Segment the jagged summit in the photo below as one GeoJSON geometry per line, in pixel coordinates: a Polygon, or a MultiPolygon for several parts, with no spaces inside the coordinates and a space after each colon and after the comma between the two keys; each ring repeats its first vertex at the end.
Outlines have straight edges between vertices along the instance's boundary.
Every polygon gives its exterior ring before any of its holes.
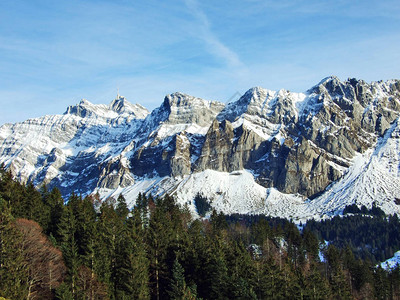
{"type": "Polygon", "coordinates": [[[116,98],[110,103],[109,108],[119,113],[122,113],[126,111],[126,106],[130,104],[126,99],[124,96],[117,95],[119,96],[116,98]]]}
{"type": "Polygon", "coordinates": [[[139,104],[132,104],[123,96],[118,95],[118,97],[111,102],[109,106],[109,109],[114,111],[118,113],[119,114],[132,114],[138,119],[143,119],[150,113],[146,108],[139,104]]]}
{"type": "Polygon", "coordinates": [[[237,100],[237,101],[229,103],[223,111],[219,114],[218,119],[221,120],[226,119],[232,122],[236,119],[242,115],[246,113],[256,113],[261,114],[266,102],[271,99],[275,96],[276,92],[264,89],[260,87],[254,87],[245,92],[246,93],[237,100]]]}
{"type": "Polygon", "coordinates": [[[88,117],[107,118],[111,119],[121,117],[127,118],[129,116],[130,118],[143,119],[149,114],[148,110],[142,106],[138,104],[131,104],[125,97],[118,95],[118,97],[112,101],[109,105],[101,104],[94,104],[87,100],[83,98],[77,105],[69,106],[63,115],[69,114],[78,116],[84,118],[88,117]]]}
{"type": "Polygon", "coordinates": [[[73,114],[81,117],[84,118],[90,115],[96,114],[100,111],[106,111],[107,107],[103,104],[99,105],[93,104],[87,100],[86,99],[82,99],[77,105],[71,106],[68,107],[64,114],[73,114]]]}
{"type": "Polygon", "coordinates": [[[329,75],[331,76],[328,76],[322,79],[317,85],[317,86],[322,85],[326,85],[328,83],[332,81],[337,82],[337,83],[341,81],[340,80],[337,76],[333,75],[329,75]]]}
{"type": "Polygon", "coordinates": [[[160,106],[149,113],[143,106],[130,103],[125,97],[118,95],[109,105],[93,104],[86,100],[68,107],[64,115],[46,116],[0,127],[0,162],[12,170],[13,174],[24,182],[31,181],[38,186],[45,184],[59,187],[63,194],[100,192],[103,198],[123,192],[132,205],[139,192],[161,195],[167,192],[175,195],[182,204],[188,204],[194,211],[192,199],[197,192],[209,198],[213,207],[226,212],[257,213],[300,218],[339,212],[346,204],[359,203],[367,205],[375,198],[384,210],[400,212],[396,195],[400,194],[400,184],[395,184],[399,179],[398,119],[400,115],[400,80],[369,82],[356,79],[342,81],[333,75],[324,79],[305,93],[295,93],[285,90],[273,91],[259,87],[251,88],[236,101],[226,104],[202,99],[178,92],[166,96],[160,106]]]}
{"type": "Polygon", "coordinates": [[[155,123],[160,122],[168,124],[196,124],[200,126],[208,126],[217,113],[223,109],[224,104],[216,101],[211,101],[202,99],[178,92],[165,96],[162,106],[153,111],[150,119],[155,120],[155,123]]]}
{"type": "Polygon", "coordinates": [[[229,103],[223,111],[216,117],[221,121],[225,119],[234,122],[239,119],[244,119],[263,128],[270,128],[277,125],[293,123],[297,122],[298,108],[297,109],[298,103],[305,99],[306,95],[301,93],[293,93],[286,90],[273,91],[259,87],[249,89],[237,102],[229,103]]]}

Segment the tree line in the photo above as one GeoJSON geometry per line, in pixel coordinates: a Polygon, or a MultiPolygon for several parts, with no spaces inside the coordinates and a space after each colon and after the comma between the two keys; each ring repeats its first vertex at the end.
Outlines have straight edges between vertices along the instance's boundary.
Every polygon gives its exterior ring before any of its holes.
{"type": "MultiPolygon", "coordinates": [[[[398,299],[400,295],[400,268],[387,271],[374,266],[371,261],[357,256],[349,245],[344,246],[331,244],[322,247],[319,231],[306,225],[302,231],[290,221],[259,216],[228,216],[212,211],[208,219],[193,219],[188,208],[177,205],[173,197],[167,195],[156,199],[140,194],[133,209],[129,210],[123,196],[102,201],[96,196],[82,197],[73,193],[65,204],[58,189],[37,191],[31,184],[23,185],[13,180],[10,173],[2,169],[0,175],[0,296],[9,299],[354,299],[398,299]]],[[[380,222],[388,222],[383,217],[380,222]]]]}
{"type": "Polygon", "coordinates": [[[393,256],[395,252],[400,249],[400,220],[396,214],[388,216],[379,208],[374,205],[369,209],[362,207],[358,210],[352,205],[350,209],[351,216],[348,207],[343,211],[348,215],[340,216],[336,216],[332,218],[318,222],[314,220],[308,221],[305,227],[314,233],[321,240],[329,241],[332,244],[340,248],[349,247],[355,256],[364,260],[367,260],[374,264],[384,261],[393,256]]]}

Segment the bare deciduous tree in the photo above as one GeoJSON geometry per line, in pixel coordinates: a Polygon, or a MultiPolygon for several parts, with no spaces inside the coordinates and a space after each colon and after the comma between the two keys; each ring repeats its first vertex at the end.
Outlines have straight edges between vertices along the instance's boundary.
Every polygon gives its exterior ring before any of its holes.
{"type": "Polygon", "coordinates": [[[53,291],[61,284],[66,273],[66,268],[63,259],[61,251],[53,246],[46,236],[42,233],[42,229],[38,223],[34,221],[25,219],[15,219],[15,225],[21,232],[23,237],[21,246],[24,252],[26,264],[29,275],[29,291],[27,299],[48,299],[52,298],[53,291]]]}

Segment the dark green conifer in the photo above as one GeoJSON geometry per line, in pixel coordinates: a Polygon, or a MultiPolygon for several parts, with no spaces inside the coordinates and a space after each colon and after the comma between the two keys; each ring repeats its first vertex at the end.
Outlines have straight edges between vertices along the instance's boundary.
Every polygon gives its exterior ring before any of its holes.
{"type": "Polygon", "coordinates": [[[67,277],[68,287],[71,293],[76,297],[77,291],[76,287],[77,283],[78,270],[80,263],[78,251],[78,246],[76,238],[77,226],[77,222],[70,205],[64,207],[63,211],[58,228],[58,234],[60,237],[60,244],[65,262],[68,269],[68,275],[67,277]]]}
{"type": "Polygon", "coordinates": [[[13,219],[9,206],[0,196],[0,295],[10,299],[25,299],[28,294],[28,270],[24,258],[24,254],[21,246],[23,242],[21,233],[12,225],[13,219]]]}
{"type": "Polygon", "coordinates": [[[119,234],[117,239],[116,258],[116,299],[149,299],[150,295],[149,290],[149,279],[148,260],[146,256],[145,246],[142,237],[138,234],[137,229],[133,220],[129,219],[126,225],[119,234]]]}
{"type": "Polygon", "coordinates": [[[179,300],[193,300],[197,299],[196,296],[196,292],[194,289],[187,286],[185,278],[184,269],[177,259],[175,259],[172,270],[172,277],[168,294],[170,299],[179,300]]]}
{"type": "Polygon", "coordinates": [[[123,220],[125,220],[127,217],[129,213],[129,209],[126,203],[125,197],[124,197],[121,192],[117,199],[116,214],[123,220]]]}

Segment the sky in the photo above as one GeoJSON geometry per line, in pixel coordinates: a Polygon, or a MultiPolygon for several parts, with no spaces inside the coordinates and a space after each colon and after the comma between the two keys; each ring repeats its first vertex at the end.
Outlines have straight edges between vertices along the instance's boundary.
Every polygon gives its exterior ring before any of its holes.
{"type": "Polygon", "coordinates": [[[322,0],[244,0],[240,1],[182,0],[147,1],[99,0],[0,0],[0,125],[9,122],[13,123],[49,114],[63,114],[69,105],[76,105],[83,97],[93,103],[109,104],[117,95],[117,90],[132,103],[139,103],[151,110],[161,105],[165,95],[178,91],[206,99],[227,102],[257,85],[272,90],[286,89],[297,92],[304,92],[327,76],[334,75],[343,80],[354,77],[368,82],[400,78],[400,1],[322,0]]]}

